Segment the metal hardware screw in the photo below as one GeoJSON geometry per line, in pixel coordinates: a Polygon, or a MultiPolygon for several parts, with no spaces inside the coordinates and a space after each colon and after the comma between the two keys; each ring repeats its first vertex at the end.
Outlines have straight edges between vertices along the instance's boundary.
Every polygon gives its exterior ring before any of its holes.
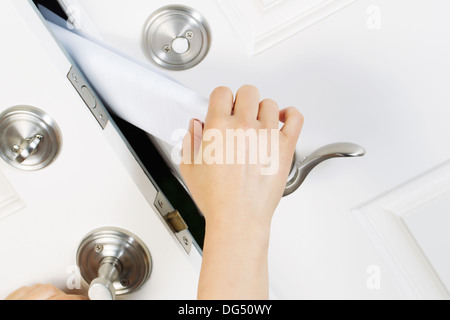
{"type": "Polygon", "coordinates": [[[188,245],[189,243],[188,239],[185,237],[183,237],[183,241],[185,245],[188,245]]]}
{"type": "Polygon", "coordinates": [[[194,38],[194,32],[192,31],[187,31],[185,35],[186,38],[190,40],[194,38]]]}
{"type": "Polygon", "coordinates": [[[129,284],[129,280],[127,279],[121,279],[120,282],[123,287],[127,287],[129,284]]]}
{"type": "Polygon", "coordinates": [[[17,145],[13,145],[11,148],[11,149],[14,153],[18,153],[20,149],[21,148],[17,145]]]}
{"type": "Polygon", "coordinates": [[[159,200],[157,201],[159,206],[161,207],[159,208],[163,208],[163,205],[164,207],[162,200],[161,199],[157,199],[159,200]]]}
{"type": "Polygon", "coordinates": [[[163,51],[166,53],[170,53],[172,50],[171,46],[167,45],[163,47],[163,51]]]}
{"type": "Polygon", "coordinates": [[[103,251],[103,245],[101,244],[97,244],[94,246],[94,250],[98,253],[102,251],[103,251]]]}

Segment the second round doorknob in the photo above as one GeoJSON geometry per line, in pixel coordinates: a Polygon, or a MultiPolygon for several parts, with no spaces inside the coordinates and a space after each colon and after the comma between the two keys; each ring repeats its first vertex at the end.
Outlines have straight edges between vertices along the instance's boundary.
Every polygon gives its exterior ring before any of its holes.
{"type": "Polygon", "coordinates": [[[107,227],[94,230],[83,239],[79,247],[77,254],[77,262],[82,277],[89,286],[88,294],[91,300],[113,300],[118,296],[133,293],[144,285],[150,276],[152,268],[152,262],[150,253],[144,242],[135,235],[122,229],[111,227],[107,227]]]}

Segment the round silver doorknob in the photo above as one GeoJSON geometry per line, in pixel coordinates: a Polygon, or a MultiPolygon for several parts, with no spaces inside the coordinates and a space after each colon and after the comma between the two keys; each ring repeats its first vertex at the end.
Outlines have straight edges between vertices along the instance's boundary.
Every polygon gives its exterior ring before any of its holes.
{"type": "Polygon", "coordinates": [[[193,67],[200,63],[208,54],[211,44],[211,33],[210,28],[206,20],[199,12],[192,8],[181,5],[170,5],[161,8],[153,13],[148,19],[144,28],[142,44],[144,52],[153,62],[165,68],[172,70],[185,70],[193,67]]]}
{"type": "Polygon", "coordinates": [[[85,237],[80,244],[77,254],[77,263],[80,269],[81,276],[89,286],[88,295],[91,300],[113,300],[118,296],[127,294],[137,291],[149,279],[152,268],[151,254],[143,242],[136,236],[131,233],[124,230],[112,227],[108,227],[95,230],[85,237]]]}

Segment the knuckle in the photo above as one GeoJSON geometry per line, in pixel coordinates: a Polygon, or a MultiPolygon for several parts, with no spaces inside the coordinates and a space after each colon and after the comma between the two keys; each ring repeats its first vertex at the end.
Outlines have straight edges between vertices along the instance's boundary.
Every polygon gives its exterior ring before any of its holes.
{"type": "Polygon", "coordinates": [[[248,93],[252,93],[251,92],[255,93],[259,95],[259,91],[258,88],[252,85],[246,84],[247,85],[243,85],[239,90],[242,94],[242,92],[248,93]]]}
{"type": "Polygon", "coordinates": [[[216,88],[212,91],[212,92],[211,96],[216,95],[225,95],[229,94],[233,95],[233,93],[231,89],[225,86],[220,86],[216,88]]]}
{"type": "Polygon", "coordinates": [[[303,114],[299,111],[297,109],[297,115],[299,122],[303,124],[304,123],[304,119],[305,119],[303,114]]]}
{"type": "Polygon", "coordinates": [[[249,119],[245,118],[241,119],[240,119],[238,123],[238,127],[235,129],[241,129],[245,131],[256,128],[255,127],[255,123],[249,119]]]}
{"type": "Polygon", "coordinates": [[[213,114],[213,116],[209,118],[207,123],[205,126],[205,133],[210,130],[213,129],[220,129],[227,126],[227,122],[223,117],[219,116],[214,116],[213,114]]]}
{"type": "Polygon", "coordinates": [[[278,103],[274,100],[269,98],[265,98],[267,99],[262,100],[261,104],[265,106],[266,107],[271,107],[275,109],[279,109],[278,103]]]}
{"type": "Polygon", "coordinates": [[[302,122],[304,121],[304,116],[297,108],[293,107],[289,107],[288,110],[288,112],[289,116],[297,119],[302,122]]]}
{"type": "Polygon", "coordinates": [[[242,86],[241,85],[241,89],[246,90],[255,90],[256,88],[256,90],[258,89],[254,86],[249,84],[246,84],[242,86]]]}
{"type": "Polygon", "coordinates": [[[41,288],[45,291],[51,294],[54,294],[55,295],[60,293],[60,290],[56,288],[56,287],[50,284],[43,284],[41,288]]]}

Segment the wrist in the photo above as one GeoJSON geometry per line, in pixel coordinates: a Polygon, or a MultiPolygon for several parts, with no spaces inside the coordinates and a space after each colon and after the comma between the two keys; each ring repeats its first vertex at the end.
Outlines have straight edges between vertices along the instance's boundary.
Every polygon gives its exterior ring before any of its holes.
{"type": "Polygon", "coordinates": [[[258,217],[254,217],[241,214],[236,214],[236,211],[235,214],[222,213],[214,215],[210,215],[206,217],[206,234],[213,234],[217,237],[222,237],[222,240],[229,244],[231,242],[235,240],[238,241],[245,241],[246,244],[250,245],[253,243],[261,245],[264,247],[268,244],[270,236],[271,219],[267,219],[258,217]]]}

